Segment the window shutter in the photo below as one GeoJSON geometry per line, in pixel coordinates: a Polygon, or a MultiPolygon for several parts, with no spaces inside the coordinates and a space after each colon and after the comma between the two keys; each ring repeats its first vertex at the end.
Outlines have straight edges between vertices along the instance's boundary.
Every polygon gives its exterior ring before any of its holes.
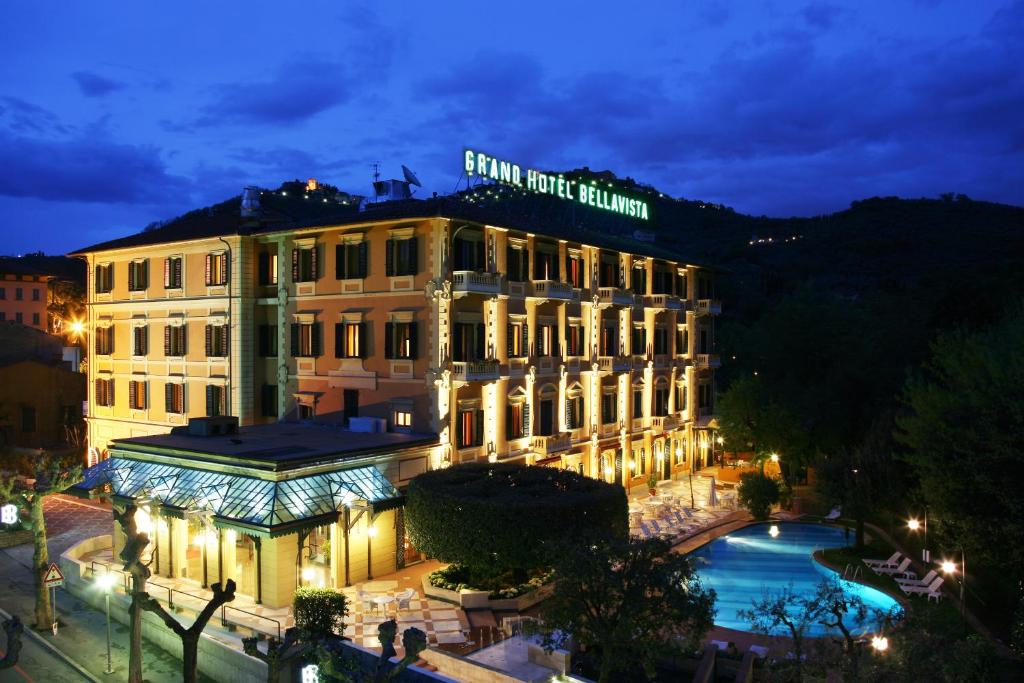
{"type": "Polygon", "coordinates": [[[229,277],[229,266],[230,252],[225,252],[221,260],[220,275],[220,284],[227,284],[229,277]]]}
{"type": "Polygon", "coordinates": [[[170,344],[171,344],[171,326],[164,326],[164,352],[165,356],[170,356],[171,352],[170,344]]]}
{"type": "Polygon", "coordinates": [[[165,410],[167,413],[171,413],[175,412],[174,407],[174,386],[169,382],[165,384],[165,410]]]}
{"type": "Polygon", "coordinates": [[[538,325],[535,331],[535,341],[534,354],[532,355],[539,356],[543,355],[543,336],[544,326],[538,325]]]}
{"type": "Polygon", "coordinates": [[[572,403],[572,399],[566,397],[564,406],[565,414],[565,420],[567,429],[571,430],[576,428],[573,422],[572,403]]]}
{"type": "Polygon", "coordinates": [[[409,329],[410,341],[409,359],[414,359],[418,358],[418,322],[411,322],[409,325],[409,329]]]}
{"type": "Polygon", "coordinates": [[[360,358],[368,358],[368,350],[367,333],[368,323],[364,322],[360,322],[357,329],[358,345],[358,352],[357,356],[360,358]]]}
{"type": "Polygon", "coordinates": [[[395,275],[394,256],[396,241],[389,238],[386,243],[386,258],[385,271],[387,276],[391,276],[395,275]]]}
{"type": "Polygon", "coordinates": [[[513,439],[515,434],[515,426],[513,423],[513,409],[511,404],[507,402],[505,409],[506,435],[506,439],[513,439]]]}
{"type": "Polygon", "coordinates": [[[100,266],[94,266],[94,278],[93,283],[95,292],[98,293],[102,292],[102,286],[100,276],[101,271],[100,266]]]}
{"type": "Polygon", "coordinates": [[[171,281],[171,258],[165,258],[164,265],[164,287],[166,288],[170,287],[171,281]]]}
{"type": "Polygon", "coordinates": [[[112,378],[105,382],[106,388],[107,405],[111,406],[115,405],[116,397],[116,381],[112,378]]]}
{"type": "Polygon", "coordinates": [[[215,409],[216,405],[215,387],[212,385],[207,385],[206,390],[206,416],[212,416],[216,415],[215,409]]]}
{"type": "Polygon", "coordinates": [[[463,446],[463,413],[460,411],[456,411],[454,415],[456,437],[455,442],[457,448],[463,446]]]}
{"type": "Polygon", "coordinates": [[[149,262],[147,258],[147,260],[142,262],[141,269],[141,276],[142,281],[139,288],[144,289],[148,288],[148,266],[149,262]]]}
{"type": "Polygon", "coordinates": [[[514,342],[515,328],[510,322],[507,326],[507,352],[509,357],[514,357],[514,342]]]}
{"type": "Polygon", "coordinates": [[[129,382],[129,387],[130,397],[129,404],[130,408],[135,409],[139,408],[137,397],[138,393],[138,382],[133,380],[129,382]]]}
{"type": "Polygon", "coordinates": [[[478,446],[482,444],[483,440],[484,414],[484,410],[475,410],[475,424],[473,445],[478,446]]]}
{"type": "Polygon", "coordinates": [[[205,348],[207,357],[212,357],[214,354],[212,339],[212,334],[213,330],[211,325],[207,324],[205,327],[205,348]]]}
{"type": "Polygon", "coordinates": [[[229,329],[230,329],[228,325],[224,325],[222,330],[222,334],[220,342],[220,349],[222,357],[228,357],[229,353],[229,329]]]}
{"type": "Polygon", "coordinates": [[[212,284],[212,254],[207,254],[205,258],[205,284],[208,286],[212,284]]]}
{"type": "Polygon", "coordinates": [[[407,266],[403,274],[408,275],[414,275],[418,273],[418,241],[417,237],[413,236],[406,241],[407,247],[407,266]]]}
{"type": "Polygon", "coordinates": [[[524,436],[532,436],[532,429],[530,411],[530,407],[528,403],[524,403],[522,412],[523,420],[522,431],[524,436]]]}
{"type": "Polygon", "coordinates": [[[291,323],[291,355],[294,357],[298,357],[299,353],[299,323],[291,323]]]}
{"type": "Polygon", "coordinates": [[[314,245],[311,250],[311,280],[316,281],[318,278],[318,247],[314,245]]]}
{"type": "Polygon", "coordinates": [[[312,323],[311,335],[312,357],[318,357],[322,354],[321,323],[312,323]]]}
{"type": "Polygon", "coordinates": [[[340,322],[335,324],[335,358],[344,358],[344,345],[345,323],[340,322]]]}
{"type": "Polygon", "coordinates": [[[387,322],[385,325],[385,334],[384,338],[385,346],[385,358],[391,359],[395,357],[394,342],[394,338],[395,324],[391,322],[387,322]]]}
{"type": "Polygon", "coordinates": [[[130,262],[128,265],[128,287],[130,291],[134,291],[136,287],[135,286],[136,276],[135,278],[136,263],[130,262]]]}
{"type": "Polygon", "coordinates": [[[521,328],[521,351],[524,356],[529,354],[529,343],[528,324],[524,322],[521,328]]]}
{"type": "Polygon", "coordinates": [[[292,254],[292,282],[299,282],[299,249],[293,247],[292,254]]]}
{"type": "Polygon", "coordinates": [[[485,357],[485,340],[486,332],[484,323],[477,323],[476,326],[476,360],[483,360],[485,357]]]}
{"type": "Polygon", "coordinates": [[[183,287],[182,275],[182,271],[184,256],[174,259],[174,287],[183,287]]]}
{"type": "Polygon", "coordinates": [[[368,271],[368,242],[364,241],[359,243],[358,248],[358,271],[357,278],[366,278],[368,271]]]}

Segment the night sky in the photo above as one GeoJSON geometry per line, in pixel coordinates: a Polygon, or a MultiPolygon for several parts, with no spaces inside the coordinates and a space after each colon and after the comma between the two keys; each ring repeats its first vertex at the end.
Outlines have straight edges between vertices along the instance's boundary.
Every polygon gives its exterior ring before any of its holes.
{"type": "Polygon", "coordinates": [[[400,177],[402,163],[415,170],[425,185],[419,194],[452,192],[459,178],[462,148],[468,146],[536,168],[557,169],[588,165],[647,182],[674,196],[724,203],[746,213],[780,216],[817,214],[846,208],[852,200],[876,195],[927,196],[956,191],[977,198],[1024,205],[1024,2],[951,1],[750,2],[315,2],[177,2],[4,3],[4,35],[0,53],[0,253],[61,252],[139,230],[149,223],[236,195],[247,184],[275,186],[284,179],[316,177],[354,193],[368,194],[373,162],[380,161],[385,177],[400,177]]]}

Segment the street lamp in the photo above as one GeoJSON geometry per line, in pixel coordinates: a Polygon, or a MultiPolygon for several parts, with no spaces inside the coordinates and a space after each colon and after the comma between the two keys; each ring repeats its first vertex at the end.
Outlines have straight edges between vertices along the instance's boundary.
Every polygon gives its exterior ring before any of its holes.
{"type": "Polygon", "coordinates": [[[106,618],[106,645],[107,667],[105,673],[109,674],[113,673],[111,651],[111,628],[110,605],[110,593],[117,580],[117,576],[109,571],[95,578],[95,583],[100,589],[104,591],[105,598],[106,618]]]}
{"type": "Polygon", "coordinates": [[[871,638],[871,647],[879,654],[886,652],[889,646],[889,642],[887,637],[880,635],[878,635],[871,638]]]}
{"type": "MultiPolygon", "coordinates": [[[[960,578],[960,609],[964,629],[966,632],[966,595],[965,591],[966,579],[966,563],[965,552],[962,546],[960,547],[961,559],[959,568],[960,578]]],[[[953,575],[957,573],[958,569],[957,564],[951,560],[943,560],[940,564],[941,571],[948,575],[953,575]]]]}
{"type": "Polygon", "coordinates": [[[907,526],[910,531],[915,532],[922,530],[924,534],[924,546],[922,549],[922,561],[927,564],[930,560],[930,551],[928,548],[928,512],[926,507],[923,522],[913,517],[907,521],[907,526]]]}

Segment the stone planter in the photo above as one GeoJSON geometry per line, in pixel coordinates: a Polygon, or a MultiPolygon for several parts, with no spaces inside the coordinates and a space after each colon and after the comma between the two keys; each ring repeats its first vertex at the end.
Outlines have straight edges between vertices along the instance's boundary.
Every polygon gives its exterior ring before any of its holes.
{"type": "Polygon", "coordinates": [[[534,590],[514,598],[500,599],[490,599],[488,591],[464,589],[458,592],[433,586],[429,582],[428,578],[425,574],[421,579],[424,594],[428,597],[458,605],[464,610],[485,609],[504,611],[523,611],[539,603],[550,596],[553,590],[553,584],[546,584],[534,590]]]}

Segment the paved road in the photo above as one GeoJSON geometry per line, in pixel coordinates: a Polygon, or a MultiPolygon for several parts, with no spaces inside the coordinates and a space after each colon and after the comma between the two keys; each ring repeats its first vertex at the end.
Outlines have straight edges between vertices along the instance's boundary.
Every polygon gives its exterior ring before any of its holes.
{"type": "Polygon", "coordinates": [[[90,680],[34,640],[26,635],[23,639],[23,646],[19,656],[19,664],[14,668],[0,671],[0,683],[80,683],[90,680]]]}

